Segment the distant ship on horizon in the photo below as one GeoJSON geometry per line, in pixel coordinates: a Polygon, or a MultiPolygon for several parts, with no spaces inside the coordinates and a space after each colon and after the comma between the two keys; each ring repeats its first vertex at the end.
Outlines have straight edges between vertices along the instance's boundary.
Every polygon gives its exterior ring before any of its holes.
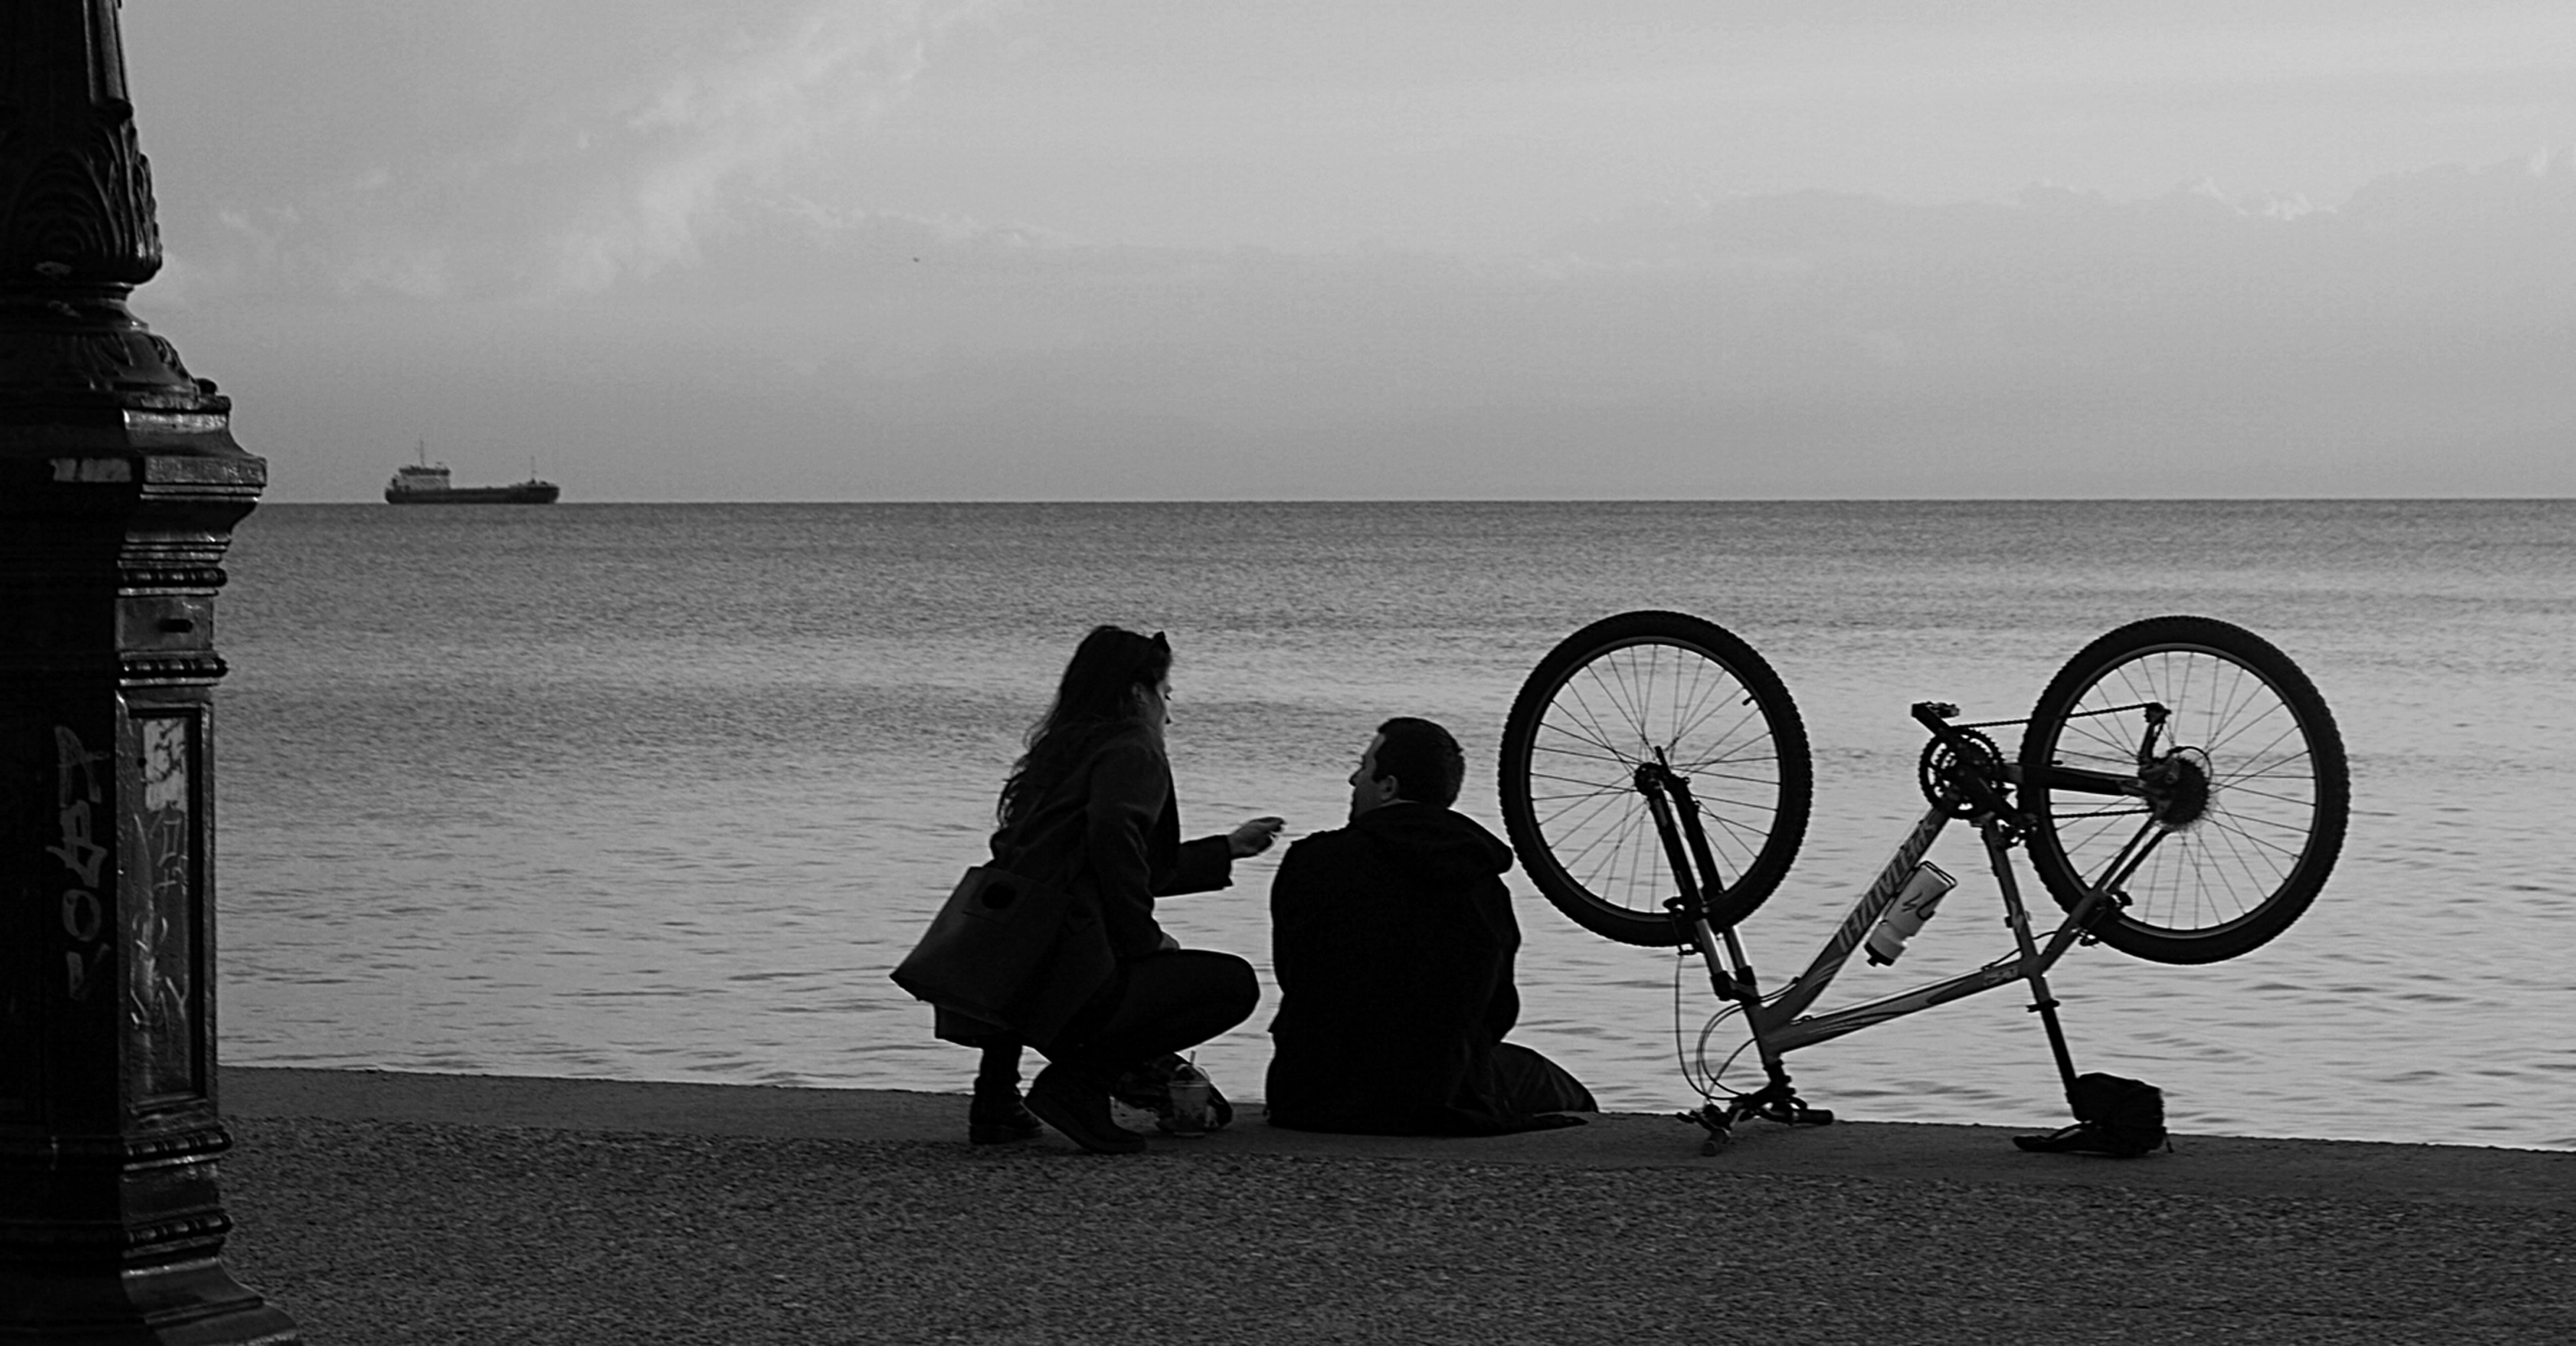
{"type": "Polygon", "coordinates": [[[560,496],[560,487],[535,477],[534,470],[526,481],[505,486],[459,487],[452,485],[450,469],[443,463],[429,464],[423,440],[418,464],[401,466],[385,488],[384,497],[388,504],[554,504],[560,496]]]}

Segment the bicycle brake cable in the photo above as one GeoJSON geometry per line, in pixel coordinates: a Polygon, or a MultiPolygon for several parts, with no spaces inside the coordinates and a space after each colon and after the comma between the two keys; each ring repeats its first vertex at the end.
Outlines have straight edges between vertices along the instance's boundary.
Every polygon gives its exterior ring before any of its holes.
{"type": "MultiPolygon", "coordinates": [[[[1681,972],[1684,956],[1677,954],[1675,962],[1674,993],[1674,1027],[1677,1064],[1686,1082],[1707,1101],[1716,1102],[1721,1092],[1732,1098],[1736,1093],[1724,1084],[1724,1075],[1755,1041],[1750,1037],[1742,1042],[1713,1070],[1707,1060],[1709,1039],[1728,1018],[1743,1012],[1743,1005],[1728,1002],[1704,1024],[1692,1049],[1686,1051],[1683,1044],[1681,972]]],[[[1788,988],[1783,987],[1760,999],[1767,1002],[1785,993],[1788,988]]]]}
{"type": "Polygon", "coordinates": [[[1682,970],[1688,954],[1677,948],[1675,955],[1673,985],[1673,1011],[1674,1037],[1677,1067],[1686,1081],[1707,1100],[1714,1098],[1693,1073],[1693,1063],[1684,1048],[1682,970]]]}
{"type": "Polygon", "coordinates": [[[1723,1013],[1712,1018],[1708,1025],[1703,1029],[1699,1045],[1700,1067],[1708,1082],[1706,1087],[1695,1086],[1705,1099],[1715,1100],[1713,1090],[1725,1092],[1732,1098],[1738,1092],[1725,1085],[1724,1076],[1746,1049],[1754,1045],[1750,1037],[1741,1043],[1714,1069],[1709,1068],[1706,1061],[1707,1039],[1725,1017],[1723,1013]]]}

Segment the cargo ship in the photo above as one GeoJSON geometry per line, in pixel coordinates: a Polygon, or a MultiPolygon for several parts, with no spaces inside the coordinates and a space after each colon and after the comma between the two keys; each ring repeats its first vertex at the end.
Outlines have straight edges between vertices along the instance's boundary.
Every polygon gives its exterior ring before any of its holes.
{"type": "Polygon", "coordinates": [[[526,481],[503,486],[459,487],[452,485],[450,469],[443,463],[432,465],[427,461],[424,441],[419,464],[401,466],[385,488],[384,497],[389,504],[553,504],[559,499],[560,487],[531,475],[526,481]]]}

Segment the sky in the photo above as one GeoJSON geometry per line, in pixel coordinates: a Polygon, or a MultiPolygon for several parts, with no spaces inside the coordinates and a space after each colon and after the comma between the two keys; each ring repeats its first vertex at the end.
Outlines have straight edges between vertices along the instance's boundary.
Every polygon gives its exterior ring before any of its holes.
{"type": "Polygon", "coordinates": [[[1756,2],[1749,0],[1300,0],[1029,0],[127,0],[124,42],[166,257],[135,310],[235,400],[235,438],[271,462],[271,502],[369,500],[420,445],[470,483],[545,474],[573,501],[1135,499],[2576,496],[2576,4],[2467,0],[1756,2]]]}

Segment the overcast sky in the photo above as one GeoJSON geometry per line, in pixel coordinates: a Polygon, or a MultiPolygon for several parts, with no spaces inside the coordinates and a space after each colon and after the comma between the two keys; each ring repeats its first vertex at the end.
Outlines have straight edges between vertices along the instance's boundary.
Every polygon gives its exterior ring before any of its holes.
{"type": "Polygon", "coordinates": [[[2576,4],[2361,0],[1873,3],[1093,0],[1078,4],[759,0],[129,0],[125,42],[168,262],[136,309],[236,400],[236,437],[272,462],[271,501],[370,499],[421,439],[467,482],[546,474],[574,500],[2576,494],[2576,4]]]}

